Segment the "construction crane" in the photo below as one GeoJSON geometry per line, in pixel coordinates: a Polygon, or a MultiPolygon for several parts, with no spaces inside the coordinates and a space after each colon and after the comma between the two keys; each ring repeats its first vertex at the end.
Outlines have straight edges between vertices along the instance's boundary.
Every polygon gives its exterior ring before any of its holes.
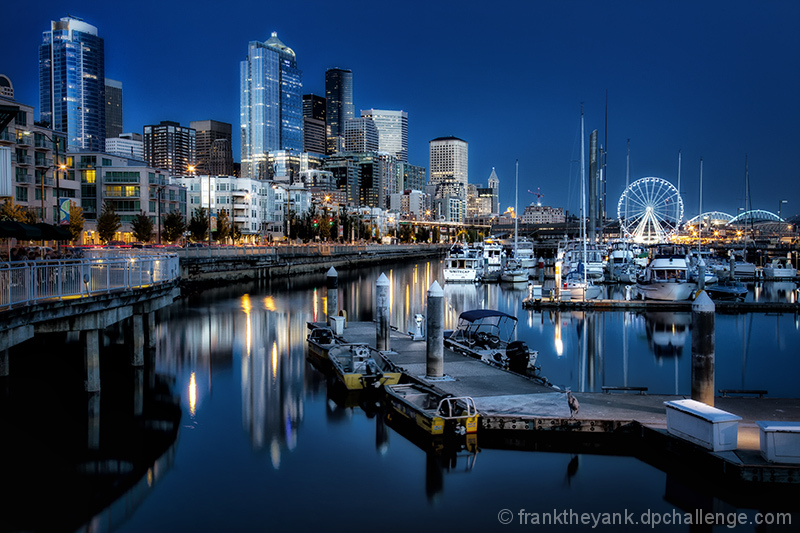
{"type": "Polygon", "coordinates": [[[541,206],[541,199],[544,195],[540,193],[540,189],[537,188],[537,191],[535,192],[531,190],[528,190],[529,193],[535,195],[537,198],[537,206],[541,206]]]}

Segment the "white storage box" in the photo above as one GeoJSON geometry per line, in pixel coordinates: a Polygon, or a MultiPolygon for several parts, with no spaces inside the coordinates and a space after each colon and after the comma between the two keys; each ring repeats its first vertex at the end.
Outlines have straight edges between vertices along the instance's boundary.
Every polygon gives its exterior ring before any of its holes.
{"type": "Polygon", "coordinates": [[[714,451],[727,451],[736,449],[738,442],[738,422],[740,417],[697,401],[688,399],[665,402],[667,417],[667,429],[669,433],[714,451]]]}
{"type": "Polygon", "coordinates": [[[777,463],[800,464],[800,422],[761,421],[757,421],[760,431],[760,447],[761,453],[766,461],[777,463]]]}

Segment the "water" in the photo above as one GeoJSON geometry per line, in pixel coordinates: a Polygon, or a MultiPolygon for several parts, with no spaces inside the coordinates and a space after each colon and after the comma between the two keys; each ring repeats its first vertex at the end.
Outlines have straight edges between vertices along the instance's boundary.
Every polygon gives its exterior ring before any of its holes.
{"type": "MultiPolygon", "coordinates": [[[[219,288],[188,296],[158,314],[155,374],[172,379],[172,392],[180,398],[181,419],[176,441],[138,486],[95,517],[87,530],[128,532],[151,531],[358,530],[398,531],[403,529],[480,531],[516,527],[535,520],[556,522],[543,530],[582,531],[581,512],[618,522],[605,530],[650,530],[654,516],[684,519],[680,525],[660,529],[690,531],[683,514],[698,508],[728,513],[740,511],[751,521],[762,504],[658,470],[636,458],[551,446],[539,451],[479,448],[477,452],[442,453],[388,426],[377,401],[338,393],[330,380],[305,361],[306,322],[323,319],[326,306],[325,275],[219,288]]],[[[569,312],[521,310],[524,287],[445,285],[447,330],[455,326],[459,312],[476,307],[496,308],[519,316],[517,336],[539,351],[541,370],[555,384],[582,391],[600,391],[603,385],[648,387],[650,393],[690,395],[691,321],[690,313],[569,312]]],[[[41,338],[11,351],[12,383],[1,403],[6,457],[20,459],[3,481],[23,484],[30,489],[7,497],[8,510],[31,507],[30,513],[0,513],[0,530],[75,528],[70,512],[83,507],[91,491],[73,491],[74,475],[64,475],[65,449],[86,458],[86,403],[81,390],[79,345],[69,336],[65,339],[41,338]],[[34,513],[49,510],[53,518],[46,523],[34,513]]],[[[716,315],[716,389],[768,389],[769,396],[797,398],[799,325],[795,314],[716,315]]],[[[435,279],[442,281],[440,261],[340,272],[338,301],[349,320],[368,321],[374,318],[374,283],[382,272],[390,278],[392,323],[401,330],[411,330],[415,313],[424,313],[425,293],[435,279]]],[[[130,445],[131,426],[136,426],[125,348],[110,331],[101,356],[102,386],[98,448],[87,455],[113,455],[104,448],[112,443],[136,465],[143,444],[130,445]]],[[[774,511],[791,511],[794,525],[800,524],[800,503],[777,498],[774,511]]],[[[758,287],[760,297],[793,298],[791,290],[780,295],[765,284],[758,287]]],[[[750,524],[736,530],[757,530],[750,524]]],[[[145,412],[152,397],[145,395],[145,412]]]]}

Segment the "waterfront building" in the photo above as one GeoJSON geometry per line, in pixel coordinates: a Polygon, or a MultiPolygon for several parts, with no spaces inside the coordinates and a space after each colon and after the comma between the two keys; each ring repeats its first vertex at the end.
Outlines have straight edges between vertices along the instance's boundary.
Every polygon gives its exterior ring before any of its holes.
{"type": "Polygon", "coordinates": [[[344,128],[345,151],[350,152],[375,152],[379,151],[379,136],[377,128],[373,120],[369,118],[361,117],[345,121],[344,128]]]}
{"type": "Polygon", "coordinates": [[[150,167],[168,170],[170,174],[189,174],[196,164],[196,131],[191,128],[182,127],[179,123],[170,121],[163,121],[158,125],[144,125],[143,144],[145,160],[150,167]]]}
{"type": "Polygon", "coordinates": [[[196,145],[195,174],[224,175],[233,175],[232,136],[232,124],[213,120],[190,121],[190,128],[195,130],[196,145]]]}
{"type": "Polygon", "coordinates": [[[326,105],[327,144],[327,154],[333,154],[344,150],[344,125],[346,121],[356,118],[353,96],[353,72],[345,69],[333,68],[327,70],[325,75],[326,105]]]}
{"type": "Polygon", "coordinates": [[[42,43],[39,49],[40,120],[56,131],[66,132],[68,151],[88,150],[101,151],[105,149],[106,108],[105,95],[104,40],[98,36],[97,28],[78,18],[67,16],[58,21],[51,21],[51,29],[43,33],[42,43]]]}
{"type": "Polygon", "coordinates": [[[100,242],[96,232],[96,224],[104,203],[113,209],[120,217],[121,225],[117,240],[131,240],[131,224],[136,217],[142,213],[151,218],[154,224],[154,241],[157,237],[158,218],[177,210],[186,218],[187,210],[186,189],[169,181],[169,172],[149,166],[143,161],[104,152],[77,152],[69,154],[66,159],[67,173],[80,183],[80,202],[85,220],[84,231],[84,242],[96,244],[100,242]]]}
{"type": "Polygon", "coordinates": [[[543,206],[531,204],[525,207],[520,219],[521,223],[526,224],[540,224],[565,223],[565,216],[563,208],[557,208],[549,206],[543,206]]]}
{"type": "Polygon", "coordinates": [[[275,31],[266,42],[250,41],[247,58],[240,63],[241,176],[259,179],[268,179],[268,152],[290,150],[301,152],[303,148],[302,73],[297,67],[295,52],[278,39],[275,31]]]}
{"type": "Polygon", "coordinates": [[[378,133],[378,147],[376,151],[387,152],[395,156],[398,162],[406,163],[408,160],[408,114],[403,111],[370,109],[361,111],[361,117],[371,119],[374,123],[378,133]]]}
{"type": "Polygon", "coordinates": [[[327,137],[326,130],[326,98],[311,94],[307,94],[303,96],[303,151],[315,153],[323,155],[327,153],[326,142],[327,137]]]}
{"type": "Polygon", "coordinates": [[[144,157],[143,138],[142,134],[136,133],[123,133],[118,136],[111,138],[106,137],[106,152],[108,153],[142,161],[144,161],[144,157]]]}
{"type": "Polygon", "coordinates": [[[246,178],[239,178],[227,175],[172,176],[172,181],[183,186],[187,191],[187,207],[189,219],[197,208],[207,209],[212,219],[212,232],[218,214],[222,211],[226,212],[230,223],[236,225],[246,240],[255,240],[261,233],[268,220],[268,207],[273,189],[271,182],[246,178]]]}
{"type": "Polygon", "coordinates": [[[31,210],[40,221],[55,224],[58,211],[56,207],[58,198],[80,199],[80,186],[75,177],[74,173],[62,167],[67,161],[66,146],[66,134],[41,126],[34,122],[34,107],[0,95],[0,104],[12,111],[17,109],[10,122],[0,132],[0,199],[10,200],[13,205],[20,206],[31,210]],[[58,145],[58,153],[56,158],[56,141],[58,145]]]}
{"type": "Polygon", "coordinates": [[[8,77],[4,75],[0,75],[0,97],[14,100],[14,92],[13,85],[8,77]]]}
{"type": "Polygon", "coordinates": [[[119,137],[123,132],[123,91],[122,82],[106,78],[104,83],[105,97],[105,139],[119,137]]]}

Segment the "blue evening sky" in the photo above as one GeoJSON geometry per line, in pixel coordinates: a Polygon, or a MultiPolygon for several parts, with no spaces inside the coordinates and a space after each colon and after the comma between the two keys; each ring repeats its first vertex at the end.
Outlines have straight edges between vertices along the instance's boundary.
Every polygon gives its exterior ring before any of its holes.
{"type": "MultiPolygon", "coordinates": [[[[515,160],[519,160],[519,208],[537,199],[527,191],[541,191],[543,204],[579,210],[580,107],[584,103],[587,134],[599,129],[599,142],[608,146],[608,206],[613,217],[626,181],[626,142],[630,139],[631,182],[643,176],[660,176],[677,185],[678,151],[682,152],[681,187],[686,219],[698,213],[700,161],[703,157],[703,211],[718,210],[734,214],[744,205],[745,160],[748,156],[753,207],[776,212],[780,199],[787,199],[783,217],[800,213],[800,30],[800,1],[588,1],[570,0],[477,2],[440,0],[389,2],[296,0],[281,2],[268,1],[142,0],[131,2],[43,0],[9,3],[3,33],[0,72],[11,78],[18,100],[38,108],[37,48],[51,21],[70,13],[97,27],[106,47],[106,76],[124,83],[124,131],[141,133],[143,125],[172,119],[186,126],[193,120],[212,119],[232,123],[236,133],[239,122],[239,62],[245,58],[248,40],[266,40],[272,31],[296,52],[305,92],[324,95],[324,72],[333,66],[353,70],[355,109],[401,109],[409,113],[409,162],[428,167],[428,142],[435,137],[454,135],[469,142],[469,182],[484,184],[494,166],[501,182],[501,207],[514,206],[515,160]],[[606,92],[608,96],[607,141],[605,114],[606,92]]],[[[234,134],[234,160],[239,160],[239,141],[234,134]]]]}

